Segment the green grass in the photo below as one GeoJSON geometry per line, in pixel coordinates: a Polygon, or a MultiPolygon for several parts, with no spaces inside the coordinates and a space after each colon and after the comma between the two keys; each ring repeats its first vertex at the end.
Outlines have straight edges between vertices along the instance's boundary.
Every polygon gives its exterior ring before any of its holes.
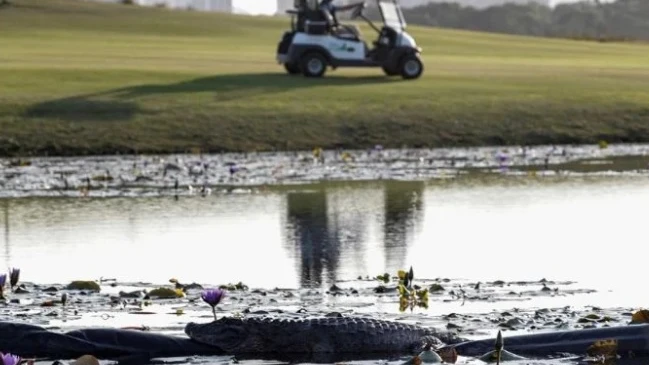
{"type": "MultiPolygon", "coordinates": [[[[277,42],[288,25],[288,19],[211,14],[67,0],[14,0],[13,5],[0,7],[0,155],[182,152],[194,149],[213,151],[331,148],[364,148],[379,143],[387,147],[408,146],[462,146],[496,144],[590,143],[603,139],[613,142],[649,141],[649,45],[624,43],[614,44],[511,36],[417,27],[409,29],[424,49],[425,75],[415,82],[385,77],[380,69],[337,69],[319,80],[288,76],[274,60],[277,42]]],[[[376,37],[370,27],[361,28],[367,40],[376,37]]]]}

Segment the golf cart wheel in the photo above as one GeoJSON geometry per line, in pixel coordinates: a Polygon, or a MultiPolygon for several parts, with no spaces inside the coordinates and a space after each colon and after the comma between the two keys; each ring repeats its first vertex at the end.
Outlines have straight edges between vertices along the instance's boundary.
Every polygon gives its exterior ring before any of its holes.
{"type": "Polygon", "coordinates": [[[399,74],[399,72],[391,68],[390,68],[383,66],[382,68],[384,72],[387,76],[394,76],[399,74]]]}
{"type": "Polygon", "coordinates": [[[288,73],[292,75],[300,73],[301,70],[300,69],[298,64],[290,63],[286,63],[285,62],[284,67],[288,73]]]}
{"type": "Polygon", "coordinates": [[[300,63],[301,69],[305,77],[319,77],[323,76],[326,71],[327,65],[327,60],[321,53],[317,52],[311,52],[303,56],[300,63]]]}
{"type": "Polygon", "coordinates": [[[402,78],[407,79],[415,79],[421,76],[423,72],[423,64],[418,54],[413,54],[405,55],[402,59],[400,63],[399,70],[402,78]]]}

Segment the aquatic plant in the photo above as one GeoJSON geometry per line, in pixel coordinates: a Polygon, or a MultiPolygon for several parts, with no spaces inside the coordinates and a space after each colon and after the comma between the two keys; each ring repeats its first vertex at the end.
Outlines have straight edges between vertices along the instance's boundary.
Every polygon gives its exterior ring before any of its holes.
{"type": "Polygon", "coordinates": [[[495,343],[496,359],[496,364],[499,365],[501,361],[502,351],[503,351],[504,343],[501,331],[499,329],[495,343]]]}
{"type": "Polygon", "coordinates": [[[219,289],[223,289],[233,291],[238,290],[242,290],[244,291],[249,289],[249,287],[245,284],[240,281],[236,284],[230,284],[232,283],[220,285],[219,288],[219,289]]]}
{"type": "Polygon", "coordinates": [[[378,275],[375,277],[376,279],[384,282],[385,283],[389,283],[390,279],[390,275],[387,273],[382,274],[384,275],[378,275]]]}
{"type": "Polygon", "coordinates": [[[18,268],[12,268],[10,271],[10,282],[11,290],[13,291],[19,280],[20,273],[20,269],[18,268]]]}
{"type": "Polygon", "coordinates": [[[437,283],[433,283],[429,288],[429,291],[432,292],[436,292],[443,291],[445,290],[443,286],[437,283]]]}
{"type": "Polygon", "coordinates": [[[399,270],[398,273],[399,283],[402,284],[410,290],[412,286],[412,282],[414,278],[414,274],[412,266],[411,266],[409,271],[407,272],[404,270],[399,270]]]}
{"type": "Polygon", "coordinates": [[[215,288],[217,289],[212,289],[204,290],[201,294],[202,300],[211,306],[213,312],[214,318],[216,321],[216,306],[218,305],[225,295],[225,291],[219,288],[215,288]]]}
{"type": "Polygon", "coordinates": [[[2,294],[2,289],[4,289],[5,285],[5,284],[7,281],[7,274],[0,274],[0,299],[3,299],[4,297],[2,294]]]}
{"type": "Polygon", "coordinates": [[[6,283],[7,274],[0,274],[0,299],[3,298],[3,289],[6,283]]]}
{"type": "Polygon", "coordinates": [[[71,283],[67,285],[66,289],[71,290],[81,290],[94,291],[98,292],[101,291],[101,287],[97,282],[89,280],[76,280],[71,282],[71,283]]]}
{"type": "Polygon", "coordinates": [[[146,294],[145,299],[155,299],[153,298],[162,299],[170,299],[181,298],[185,296],[184,290],[180,289],[174,289],[162,287],[151,290],[146,294]]]}
{"type": "Polygon", "coordinates": [[[19,356],[8,353],[4,354],[5,353],[0,352],[0,356],[2,360],[2,364],[7,365],[19,365],[22,360],[19,356]]]}
{"type": "Polygon", "coordinates": [[[416,305],[417,307],[428,308],[428,294],[429,292],[427,288],[421,289],[417,286],[413,284],[414,274],[413,269],[411,266],[409,271],[399,270],[398,274],[399,280],[398,289],[400,297],[399,306],[400,311],[405,311],[408,307],[412,311],[416,305]]]}
{"type": "Polygon", "coordinates": [[[399,288],[400,299],[399,304],[399,310],[403,312],[404,311],[409,308],[412,312],[415,306],[427,309],[429,300],[428,293],[428,289],[416,290],[418,289],[410,290],[406,289],[404,285],[400,285],[399,288]]]}

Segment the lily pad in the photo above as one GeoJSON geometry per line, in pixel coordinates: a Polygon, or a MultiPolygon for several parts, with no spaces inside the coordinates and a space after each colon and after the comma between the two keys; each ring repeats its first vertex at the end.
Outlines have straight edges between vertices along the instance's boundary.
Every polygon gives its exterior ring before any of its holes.
{"type": "Polygon", "coordinates": [[[245,291],[249,289],[249,287],[241,282],[240,282],[236,284],[234,284],[220,285],[219,288],[221,289],[225,289],[229,291],[231,291],[240,290],[245,291]]]}
{"type": "Polygon", "coordinates": [[[443,291],[445,290],[443,286],[439,284],[435,283],[431,285],[429,289],[431,293],[432,292],[436,292],[443,291]]]}
{"type": "Polygon", "coordinates": [[[180,298],[185,296],[184,292],[180,289],[175,289],[165,288],[157,288],[150,291],[147,295],[150,298],[167,299],[171,299],[180,298]]]}
{"type": "Polygon", "coordinates": [[[67,289],[70,290],[88,290],[95,291],[99,292],[101,290],[100,286],[97,282],[93,281],[74,281],[69,284],[68,283],[67,289]]]}

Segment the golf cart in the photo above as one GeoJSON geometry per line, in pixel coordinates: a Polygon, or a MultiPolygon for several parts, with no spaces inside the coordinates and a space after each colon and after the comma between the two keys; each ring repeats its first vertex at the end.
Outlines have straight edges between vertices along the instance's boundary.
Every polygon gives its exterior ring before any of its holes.
{"type": "Polygon", "coordinates": [[[356,3],[351,14],[351,19],[362,18],[379,34],[371,49],[361,37],[356,28],[345,25],[335,27],[328,12],[319,10],[318,0],[295,0],[295,9],[286,10],[291,16],[291,30],[285,32],[277,48],[277,62],[283,65],[289,74],[302,74],[307,77],[322,77],[329,66],[333,69],[340,67],[381,67],[387,76],[399,75],[405,79],[415,79],[421,76],[423,69],[423,64],[420,58],[421,49],[417,45],[414,39],[405,31],[406,23],[397,0],[375,0],[384,24],[380,29],[363,15],[365,2],[356,3]]]}

